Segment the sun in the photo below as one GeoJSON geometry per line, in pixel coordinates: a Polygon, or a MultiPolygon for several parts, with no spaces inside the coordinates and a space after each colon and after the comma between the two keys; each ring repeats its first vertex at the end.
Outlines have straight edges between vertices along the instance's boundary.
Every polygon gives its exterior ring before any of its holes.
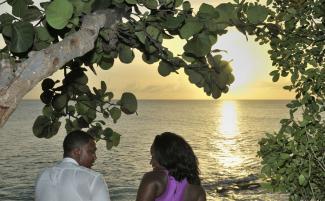
{"type": "Polygon", "coordinates": [[[234,92],[246,88],[250,85],[256,82],[264,72],[265,67],[261,65],[261,58],[259,55],[261,50],[261,46],[257,43],[248,42],[243,34],[233,29],[225,35],[219,38],[217,43],[212,48],[223,50],[222,53],[223,59],[229,61],[233,69],[233,73],[235,77],[235,80],[233,84],[231,84],[230,89],[234,92]]]}

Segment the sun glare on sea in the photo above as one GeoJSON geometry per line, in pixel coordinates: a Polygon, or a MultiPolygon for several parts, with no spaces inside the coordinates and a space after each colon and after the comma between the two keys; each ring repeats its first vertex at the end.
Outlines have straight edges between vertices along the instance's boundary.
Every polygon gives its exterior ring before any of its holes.
{"type": "Polygon", "coordinates": [[[223,101],[220,110],[221,118],[218,130],[219,130],[220,134],[224,135],[226,137],[232,137],[236,136],[239,132],[238,124],[237,121],[238,121],[237,118],[236,103],[233,101],[225,101],[224,103],[223,101]]]}
{"type": "Polygon", "coordinates": [[[239,135],[240,130],[238,124],[238,109],[237,105],[235,101],[222,101],[220,106],[219,113],[220,119],[217,123],[217,128],[216,132],[218,137],[214,141],[214,145],[218,150],[218,152],[213,154],[212,158],[213,156],[217,160],[219,164],[226,168],[240,166],[243,162],[243,158],[237,152],[237,141],[236,136],[239,135]]]}

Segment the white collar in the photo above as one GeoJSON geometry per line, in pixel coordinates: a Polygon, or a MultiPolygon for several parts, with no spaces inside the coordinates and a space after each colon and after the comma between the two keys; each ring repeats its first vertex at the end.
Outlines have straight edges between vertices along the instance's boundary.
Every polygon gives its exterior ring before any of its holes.
{"type": "Polygon", "coordinates": [[[77,161],[75,159],[68,157],[64,157],[66,158],[63,158],[62,162],[67,162],[75,164],[75,165],[79,165],[77,161]]]}

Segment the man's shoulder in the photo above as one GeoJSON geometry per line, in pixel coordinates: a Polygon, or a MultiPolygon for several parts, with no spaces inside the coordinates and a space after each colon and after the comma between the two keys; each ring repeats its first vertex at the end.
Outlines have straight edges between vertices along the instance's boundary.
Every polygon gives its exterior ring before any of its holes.
{"type": "Polygon", "coordinates": [[[77,166],[77,170],[81,172],[83,172],[90,175],[95,176],[93,177],[101,176],[101,173],[98,172],[94,170],[81,166],[77,166]]]}

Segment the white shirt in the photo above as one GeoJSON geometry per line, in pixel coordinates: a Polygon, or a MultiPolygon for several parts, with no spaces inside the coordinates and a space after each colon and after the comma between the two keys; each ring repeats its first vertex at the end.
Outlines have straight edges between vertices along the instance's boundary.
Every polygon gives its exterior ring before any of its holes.
{"type": "Polygon", "coordinates": [[[102,175],[90,169],[80,166],[74,159],[70,158],[64,158],[62,162],[52,167],[46,168],[39,176],[36,183],[35,196],[35,201],[110,201],[107,185],[102,175]]]}

